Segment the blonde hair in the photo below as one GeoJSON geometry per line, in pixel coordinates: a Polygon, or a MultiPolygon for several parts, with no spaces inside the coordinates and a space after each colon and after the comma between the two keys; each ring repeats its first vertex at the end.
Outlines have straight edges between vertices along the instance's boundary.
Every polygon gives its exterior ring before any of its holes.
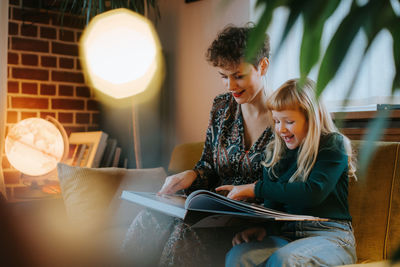
{"type": "MultiPolygon", "coordinates": [[[[357,179],[355,174],[356,168],[350,141],[346,136],[342,135],[334,124],[330,114],[327,110],[324,104],[316,99],[315,93],[314,89],[315,85],[313,81],[307,78],[301,87],[299,79],[292,79],[284,83],[279,89],[275,91],[267,101],[267,105],[270,110],[282,111],[283,110],[299,110],[305,115],[308,126],[308,130],[307,134],[299,148],[296,171],[289,180],[289,182],[301,181],[305,183],[315,163],[317,158],[321,135],[332,133],[339,133],[343,138],[344,148],[348,157],[348,176],[357,179]]],[[[278,178],[274,171],[276,165],[282,157],[286,149],[286,145],[281,138],[277,137],[277,133],[275,133],[275,139],[266,147],[266,159],[262,164],[267,167],[273,176],[278,178]]]]}

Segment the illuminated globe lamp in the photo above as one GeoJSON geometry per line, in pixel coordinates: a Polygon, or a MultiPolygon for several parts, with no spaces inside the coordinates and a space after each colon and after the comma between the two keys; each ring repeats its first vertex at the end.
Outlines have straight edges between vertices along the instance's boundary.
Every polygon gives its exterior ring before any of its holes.
{"type": "Polygon", "coordinates": [[[24,184],[30,182],[29,190],[22,195],[17,197],[26,197],[30,198],[46,196],[38,182],[41,179],[50,184],[49,180],[55,180],[56,176],[54,173],[58,163],[66,157],[68,152],[68,139],[64,129],[59,122],[49,116],[45,119],[37,118],[30,118],[20,121],[11,128],[7,135],[5,142],[5,151],[7,159],[14,168],[21,172],[21,177],[24,184]]]}
{"type": "MultiPolygon", "coordinates": [[[[139,101],[143,101],[152,97],[159,89],[164,76],[163,59],[161,47],[157,34],[150,20],[139,14],[127,9],[122,8],[105,12],[94,17],[84,31],[80,40],[80,56],[82,65],[86,79],[90,86],[107,96],[117,99],[127,98],[135,96],[135,105],[139,101]]],[[[133,115],[133,134],[136,163],[136,168],[141,168],[140,144],[138,126],[133,98],[131,103],[133,115]]]]}

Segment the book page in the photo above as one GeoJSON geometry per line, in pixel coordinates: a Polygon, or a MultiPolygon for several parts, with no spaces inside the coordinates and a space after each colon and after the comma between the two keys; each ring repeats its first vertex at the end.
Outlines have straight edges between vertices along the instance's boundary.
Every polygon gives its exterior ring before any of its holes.
{"type": "Polygon", "coordinates": [[[185,203],[186,197],[187,196],[181,195],[176,195],[178,194],[170,195],[158,195],[157,193],[143,192],[135,192],[135,193],[151,199],[153,199],[161,202],[166,203],[179,207],[183,208],[185,203]]]}
{"type": "Polygon", "coordinates": [[[191,225],[196,225],[196,227],[214,227],[232,225],[233,222],[254,221],[278,220],[291,221],[318,220],[328,220],[312,216],[291,214],[275,210],[265,208],[260,205],[233,200],[212,192],[204,190],[198,190],[186,197],[182,195],[159,195],[156,193],[128,191],[123,191],[121,198],[175,217],[183,219],[187,223],[191,225]]]}
{"type": "Polygon", "coordinates": [[[266,208],[260,205],[249,203],[242,201],[233,200],[213,192],[205,190],[197,190],[188,196],[185,206],[187,210],[210,211],[208,212],[231,214],[235,213],[239,216],[244,216],[242,215],[258,217],[267,219],[272,218],[275,220],[298,221],[309,220],[319,220],[326,221],[327,219],[312,216],[292,214],[271,209],[266,208]]]}
{"type": "Polygon", "coordinates": [[[156,193],[147,192],[125,191],[125,189],[122,193],[121,198],[141,205],[145,207],[153,209],[179,218],[184,219],[186,214],[186,208],[185,210],[184,205],[186,197],[179,195],[163,195],[161,196],[156,193]]]}

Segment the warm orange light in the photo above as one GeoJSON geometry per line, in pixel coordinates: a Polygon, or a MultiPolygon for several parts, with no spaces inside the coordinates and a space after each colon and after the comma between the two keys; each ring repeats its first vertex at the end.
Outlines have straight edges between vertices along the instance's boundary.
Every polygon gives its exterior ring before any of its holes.
{"type": "Polygon", "coordinates": [[[162,79],[162,52],[158,37],[151,22],[143,16],[127,9],[116,9],[97,15],[90,23],[84,31],[80,41],[80,54],[83,67],[90,84],[96,89],[106,94],[115,98],[123,98],[135,95],[144,91],[153,83],[160,84],[162,79]]]}
{"type": "Polygon", "coordinates": [[[55,169],[58,162],[62,159],[64,151],[64,141],[62,135],[55,125],[48,121],[40,118],[30,118],[21,121],[15,125],[9,132],[5,141],[5,150],[8,160],[13,167],[25,174],[34,176],[43,175],[55,169]]]}

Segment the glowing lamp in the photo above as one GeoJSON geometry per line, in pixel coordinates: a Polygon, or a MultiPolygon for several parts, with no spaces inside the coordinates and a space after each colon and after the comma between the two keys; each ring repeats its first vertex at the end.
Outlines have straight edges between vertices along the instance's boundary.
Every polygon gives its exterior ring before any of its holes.
{"type": "MultiPolygon", "coordinates": [[[[156,32],[151,22],[146,17],[127,9],[122,8],[105,12],[93,18],[89,24],[85,29],[80,40],[80,57],[86,79],[91,86],[106,95],[118,99],[125,98],[140,94],[142,100],[146,99],[153,95],[160,86],[164,76],[162,49],[156,32]],[[146,95],[141,93],[147,90],[146,95]]],[[[138,126],[137,113],[133,104],[132,110],[134,149],[137,168],[141,168],[140,141],[138,126]]]]}
{"type": "Polygon", "coordinates": [[[152,24],[147,18],[130,10],[121,8],[105,12],[94,17],[83,33],[80,42],[80,54],[83,67],[91,86],[107,95],[117,99],[132,96],[143,92],[153,83],[159,83],[162,78],[162,55],[160,43],[158,37],[152,24]]]}
{"type": "Polygon", "coordinates": [[[11,165],[16,169],[25,174],[33,176],[43,175],[55,169],[59,161],[63,158],[64,152],[64,142],[63,137],[55,125],[48,121],[38,118],[31,118],[20,121],[9,131],[5,141],[5,149],[6,155],[11,165]]]}

